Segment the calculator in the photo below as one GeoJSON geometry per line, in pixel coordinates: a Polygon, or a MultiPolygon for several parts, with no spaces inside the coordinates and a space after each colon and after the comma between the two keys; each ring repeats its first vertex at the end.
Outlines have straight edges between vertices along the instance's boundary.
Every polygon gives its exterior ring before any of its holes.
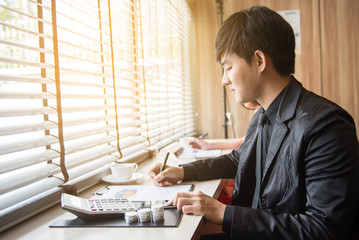
{"type": "Polygon", "coordinates": [[[82,198],[75,196],[69,194],[63,193],[61,197],[61,204],[62,208],[76,215],[80,218],[86,220],[110,219],[116,218],[121,219],[125,213],[131,211],[135,211],[139,208],[140,204],[139,202],[132,202],[126,199],[88,199],[82,198]]]}
{"type": "Polygon", "coordinates": [[[131,211],[136,211],[142,208],[151,208],[152,205],[157,204],[155,205],[162,204],[165,209],[169,209],[176,208],[176,206],[167,206],[167,200],[145,201],[129,201],[128,199],[106,198],[86,199],[75,196],[65,193],[63,193],[61,197],[61,205],[63,209],[68,211],[74,214],[80,218],[84,220],[116,219],[122,219],[125,213],[131,211]]]}

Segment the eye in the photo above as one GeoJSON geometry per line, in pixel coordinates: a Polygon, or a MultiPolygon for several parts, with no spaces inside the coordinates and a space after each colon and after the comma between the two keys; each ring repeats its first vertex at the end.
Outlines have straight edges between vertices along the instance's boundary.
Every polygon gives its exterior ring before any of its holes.
{"type": "Polygon", "coordinates": [[[228,71],[229,71],[233,68],[231,67],[229,67],[225,70],[228,71]]]}

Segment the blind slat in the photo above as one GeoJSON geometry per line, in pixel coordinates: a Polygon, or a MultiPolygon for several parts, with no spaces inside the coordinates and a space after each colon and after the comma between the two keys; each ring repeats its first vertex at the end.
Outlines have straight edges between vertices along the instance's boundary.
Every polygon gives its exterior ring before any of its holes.
{"type": "Polygon", "coordinates": [[[53,175],[58,174],[60,170],[58,166],[47,164],[47,165],[29,170],[20,174],[14,174],[10,176],[0,178],[0,195],[18,188],[37,182],[46,178],[51,175],[53,175]]]}
{"type": "Polygon", "coordinates": [[[48,49],[38,48],[40,47],[35,47],[28,45],[20,43],[8,41],[0,39],[0,44],[5,44],[11,46],[22,48],[28,50],[37,51],[42,53],[53,54],[53,52],[48,49]]]}
{"type": "Polygon", "coordinates": [[[51,149],[47,149],[40,153],[30,153],[26,154],[26,156],[23,155],[5,159],[1,159],[0,164],[0,173],[4,173],[12,171],[18,169],[37,164],[42,162],[49,161],[51,160],[59,157],[59,152],[55,151],[51,149]],[[14,164],[15,161],[18,164],[14,164]]]}
{"type": "Polygon", "coordinates": [[[36,137],[31,139],[25,140],[21,140],[3,143],[0,144],[0,154],[6,154],[10,153],[34,148],[48,145],[58,143],[58,139],[54,136],[45,136],[43,137],[36,137]]]}

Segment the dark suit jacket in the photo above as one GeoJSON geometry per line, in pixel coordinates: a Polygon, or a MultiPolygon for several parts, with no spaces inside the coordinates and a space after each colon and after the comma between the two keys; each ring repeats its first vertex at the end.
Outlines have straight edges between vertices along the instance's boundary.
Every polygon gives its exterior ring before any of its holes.
{"type": "Polygon", "coordinates": [[[279,107],[270,143],[261,185],[260,198],[261,209],[251,209],[251,204],[255,186],[255,155],[257,132],[258,111],[254,116],[248,128],[243,146],[233,150],[230,154],[215,158],[184,165],[185,175],[185,180],[204,180],[218,178],[235,178],[232,205],[227,207],[224,215],[223,230],[228,233],[234,238],[247,239],[342,239],[359,239],[358,229],[359,217],[359,148],[354,121],[348,113],[335,104],[305,89],[293,76],[286,89],[279,107]]]}

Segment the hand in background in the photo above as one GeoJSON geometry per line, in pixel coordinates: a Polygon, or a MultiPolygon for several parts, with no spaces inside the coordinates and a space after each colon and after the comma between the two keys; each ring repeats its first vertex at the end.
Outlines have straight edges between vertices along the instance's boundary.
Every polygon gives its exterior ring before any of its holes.
{"type": "Polygon", "coordinates": [[[231,139],[224,141],[214,141],[208,142],[203,140],[197,139],[196,138],[189,141],[190,146],[192,146],[192,148],[208,150],[215,149],[234,149],[240,147],[244,141],[244,137],[241,138],[231,139]]]}
{"type": "Polygon", "coordinates": [[[192,148],[201,149],[207,150],[212,149],[211,144],[211,143],[195,138],[196,139],[191,139],[189,142],[189,143],[192,148]]]}

